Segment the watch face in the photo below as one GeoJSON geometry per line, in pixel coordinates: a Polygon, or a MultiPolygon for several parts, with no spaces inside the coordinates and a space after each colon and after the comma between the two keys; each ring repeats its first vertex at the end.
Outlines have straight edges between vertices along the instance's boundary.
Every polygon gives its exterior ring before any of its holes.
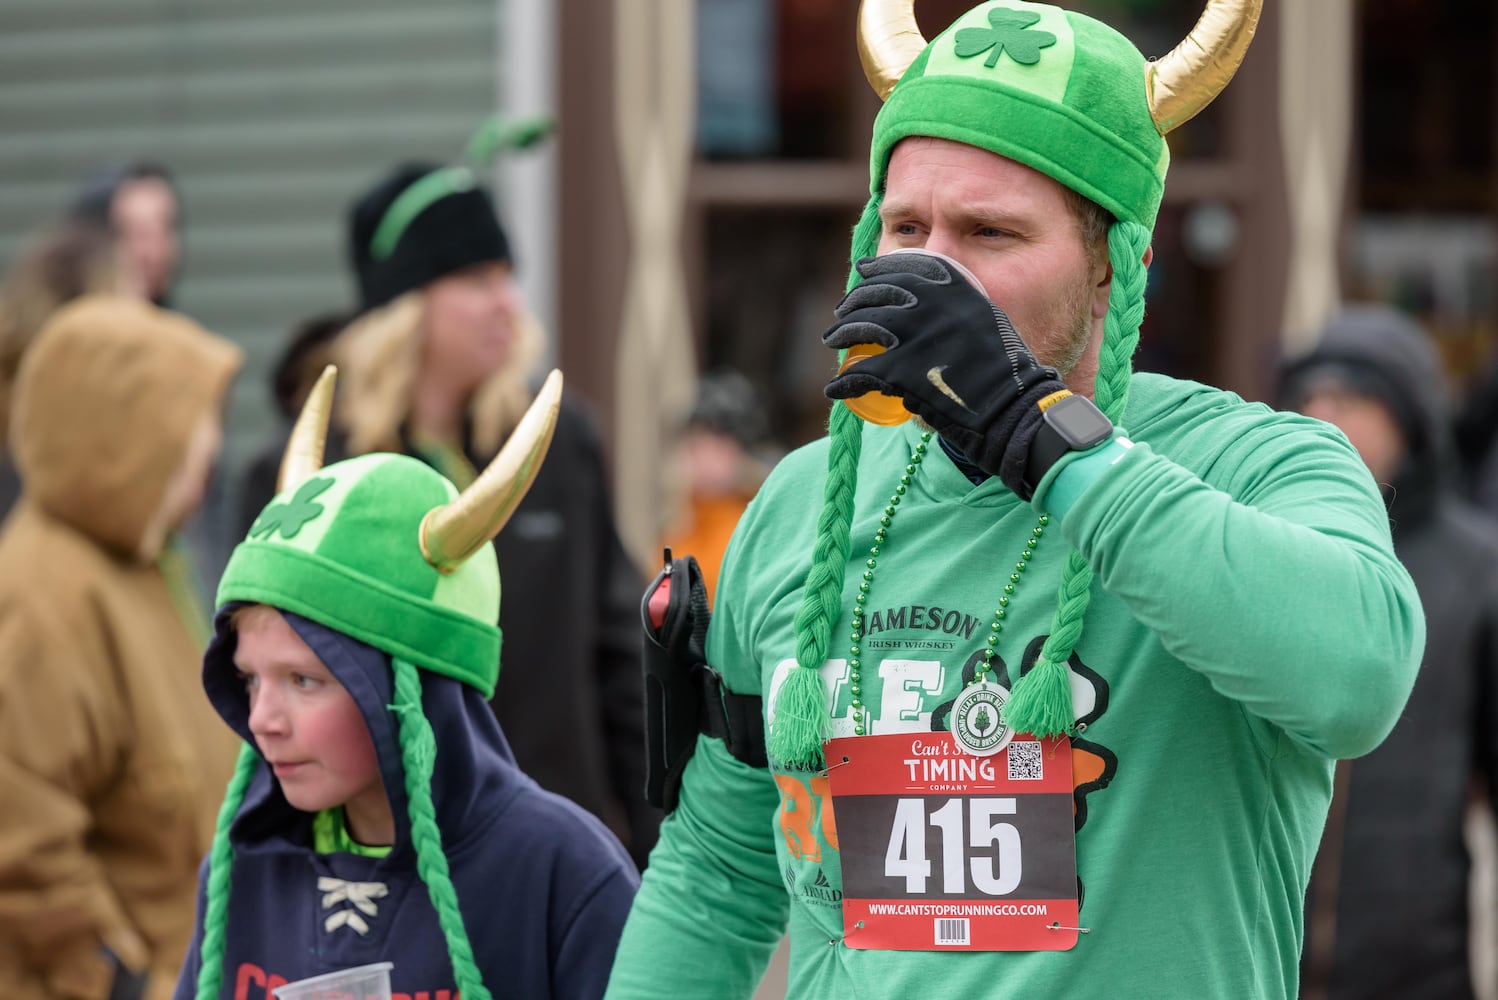
{"type": "Polygon", "coordinates": [[[1111,435],[1113,428],[1111,421],[1086,397],[1072,395],[1059,401],[1044,412],[1044,419],[1061,434],[1073,450],[1089,448],[1105,440],[1111,435]]]}

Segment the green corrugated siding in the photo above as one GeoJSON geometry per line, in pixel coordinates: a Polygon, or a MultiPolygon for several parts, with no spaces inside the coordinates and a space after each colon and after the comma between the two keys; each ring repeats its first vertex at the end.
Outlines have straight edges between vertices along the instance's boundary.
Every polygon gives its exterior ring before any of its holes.
{"type": "Polygon", "coordinates": [[[71,202],[84,180],[104,164],[142,157],[159,160],[176,172],[184,204],[184,262],[177,293],[177,307],[245,346],[250,359],[231,408],[231,464],[272,428],[265,385],[265,368],[292,324],[309,314],[348,304],[353,289],[344,267],[343,218],[351,195],[397,159],[455,159],[472,130],[496,105],[496,0],[267,0],[3,0],[0,4],[0,262],[9,263],[26,235],[71,202]]]}

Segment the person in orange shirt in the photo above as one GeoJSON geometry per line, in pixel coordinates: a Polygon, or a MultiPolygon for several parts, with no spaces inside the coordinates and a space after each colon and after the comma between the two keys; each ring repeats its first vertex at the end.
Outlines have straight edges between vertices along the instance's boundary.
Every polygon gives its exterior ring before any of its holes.
{"type": "Polygon", "coordinates": [[[738,520],[774,462],[766,455],[769,429],[762,397],[750,380],[737,370],[719,370],[701,377],[696,401],[685,424],[674,455],[677,477],[682,486],[683,500],[676,518],[663,535],[662,544],[680,555],[693,555],[700,565],[710,602],[714,599],[719,572],[726,547],[738,520]]]}

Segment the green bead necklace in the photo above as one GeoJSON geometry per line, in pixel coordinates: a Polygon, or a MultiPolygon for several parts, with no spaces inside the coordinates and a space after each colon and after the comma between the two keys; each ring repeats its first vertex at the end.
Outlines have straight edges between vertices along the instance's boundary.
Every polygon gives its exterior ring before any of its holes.
{"type": "MultiPolygon", "coordinates": [[[[864,633],[865,611],[879,555],[900,504],[915,476],[928,450],[931,432],[924,433],[913,451],[900,479],[883,512],[866,563],[855,601],[851,630],[850,682],[855,735],[866,735],[865,713],[861,695],[861,643],[864,633]]],[[[1048,516],[1042,514],[1005,585],[992,619],[982,661],[977,668],[974,684],[986,683],[1010,603],[1048,523],[1048,516]]]]}

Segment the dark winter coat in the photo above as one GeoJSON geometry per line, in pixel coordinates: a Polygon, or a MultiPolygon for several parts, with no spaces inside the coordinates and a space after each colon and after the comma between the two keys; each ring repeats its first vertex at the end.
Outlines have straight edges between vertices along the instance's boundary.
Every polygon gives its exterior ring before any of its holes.
{"type": "Polygon", "coordinates": [[[1416,584],[1428,620],[1426,654],[1405,712],[1388,739],[1370,755],[1339,765],[1337,792],[1311,883],[1302,974],[1304,995],[1342,999],[1395,997],[1407,1000],[1467,1000],[1473,996],[1469,970],[1469,859],[1462,834],[1474,784],[1485,787],[1489,801],[1498,800],[1498,578],[1498,527],[1456,495],[1445,386],[1434,350],[1419,329],[1384,309],[1350,311],[1328,329],[1314,352],[1288,369],[1288,388],[1316,372],[1342,372],[1359,392],[1379,398],[1406,429],[1408,458],[1393,483],[1384,484],[1396,551],[1416,584]]]}
{"type": "MultiPolygon", "coordinates": [[[[477,690],[452,678],[422,671],[422,706],[436,739],[431,786],[433,810],[474,960],[485,985],[496,998],[592,1000],[602,995],[639,878],[628,856],[600,822],[574,804],[542,790],[516,768],[500,729],[477,690]]],[[[229,831],[233,850],[221,996],[238,1000],[270,1000],[275,985],[382,961],[391,961],[392,993],[409,997],[457,997],[449,949],[416,861],[395,712],[390,658],[379,650],[300,616],[285,612],[285,619],[358,704],[370,732],[394,820],[395,842],[386,857],[313,851],[313,815],[292,807],[262,759],[229,831]]],[[[233,662],[238,638],[230,625],[232,607],[222,610],[203,665],[203,686],[228,727],[250,742],[249,699],[233,662]]],[[[205,866],[200,875],[198,927],[177,987],[178,1000],[193,998],[200,967],[205,866]]]]}

